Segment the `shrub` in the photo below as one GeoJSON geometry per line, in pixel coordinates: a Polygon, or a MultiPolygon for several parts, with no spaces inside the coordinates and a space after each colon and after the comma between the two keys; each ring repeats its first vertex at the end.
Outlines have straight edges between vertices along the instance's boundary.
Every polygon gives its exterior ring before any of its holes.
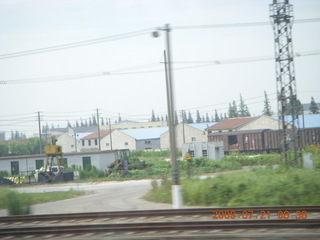
{"type": "Polygon", "coordinates": [[[32,200],[30,196],[30,195],[25,194],[16,192],[17,191],[8,191],[6,195],[6,206],[8,210],[8,214],[11,215],[27,215],[31,213],[31,205],[32,200]]]}

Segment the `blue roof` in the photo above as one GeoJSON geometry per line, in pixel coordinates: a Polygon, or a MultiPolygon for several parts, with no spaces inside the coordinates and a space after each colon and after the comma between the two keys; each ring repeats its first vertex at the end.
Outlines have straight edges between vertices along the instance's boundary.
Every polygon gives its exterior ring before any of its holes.
{"type": "MultiPolygon", "coordinates": [[[[307,114],[305,115],[299,115],[299,122],[300,128],[319,128],[320,126],[320,114],[307,114]]],[[[285,119],[289,121],[291,121],[291,116],[286,116],[285,119]]],[[[272,116],[272,118],[277,119],[278,119],[278,116],[272,116]]]]}
{"type": "Polygon", "coordinates": [[[187,124],[190,126],[198,129],[202,131],[203,131],[207,128],[211,126],[216,124],[216,122],[210,122],[208,123],[199,123],[187,124]]]}
{"type": "Polygon", "coordinates": [[[143,128],[135,129],[119,130],[122,132],[136,139],[136,140],[155,139],[160,138],[160,135],[167,131],[168,131],[168,127],[154,127],[152,128],[143,128]]]}

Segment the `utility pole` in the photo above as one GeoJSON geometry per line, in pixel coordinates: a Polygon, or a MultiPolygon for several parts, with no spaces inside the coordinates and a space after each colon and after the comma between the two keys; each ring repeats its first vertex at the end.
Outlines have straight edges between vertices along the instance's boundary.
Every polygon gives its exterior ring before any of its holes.
{"type": "Polygon", "coordinates": [[[170,154],[172,166],[172,177],[173,181],[172,188],[172,204],[173,208],[178,209],[183,207],[183,203],[180,180],[179,173],[177,158],[177,154],[175,132],[175,123],[174,118],[175,116],[173,90],[173,82],[171,62],[171,56],[170,35],[171,28],[167,23],[164,28],[159,28],[152,33],[153,37],[159,37],[159,30],[165,31],[166,35],[166,50],[164,51],[165,69],[166,88],[167,96],[168,120],[169,130],[170,150],[170,154]]]}
{"type": "Polygon", "coordinates": [[[270,17],[273,25],[275,46],[276,79],[277,83],[278,113],[278,115],[281,126],[279,126],[281,132],[280,137],[282,154],[282,158],[287,162],[293,161],[292,164],[296,166],[299,165],[298,159],[299,155],[299,141],[298,137],[299,121],[299,117],[296,110],[297,96],[294,62],[294,57],[292,41],[292,35],[293,13],[292,6],[289,2],[289,0],[273,0],[273,4],[270,4],[270,17]],[[285,116],[288,111],[290,112],[291,119],[285,116]],[[292,153],[293,153],[294,160],[289,158],[292,153]]]}
{"type": "Polygon", "coordinates": [[[96,109],[97,115],[97,119],[98,133],[98,139],[99,149],[101,152],[101,140],[100,131],[99,116],[99,109],[98,108],[96,109]]]}
{"type": "Polygon", "coordinates": [[[38,110],[37,114],[38,112],[37,116],[38,114],[38,121],[39,135],[39,154],[43,153],[42,152],[42,146],[41,141],[42,137],[41,132],[41,122],[40,113],[38,110]]]}
{"type": "Polygon", "coordinates": [[[110,140],[110,150],[112,150],[112,136],[111,125],[111,121],[109,117],[109,130],[110,134],[109,132],[110,140]]]}

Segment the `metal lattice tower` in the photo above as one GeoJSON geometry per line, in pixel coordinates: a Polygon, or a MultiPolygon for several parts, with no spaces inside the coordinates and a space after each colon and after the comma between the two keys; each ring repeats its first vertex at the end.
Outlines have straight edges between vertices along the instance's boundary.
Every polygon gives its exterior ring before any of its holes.
{"type": "Polygon", "coordinates": [[[281,123],[279,127],[281,131],[281,140],[282,156],[287,162],[292,161],[293,165],[298,165],[298,161],[299,149],[297,129],[299,129],[299,119],[296,111],[297,98],[296,83],[294,65],[294,56],[292,42],[292,32],[293,16],[292,5],[289,4],[289,0],[273,0],[273,4],[270,4],[270,17],[273,25],[275,45],[275,54],[276,72],[277,90],[278,112],[279,119],[281,123]],[[288,158],[290,154],[292,157],[288,158]]]}

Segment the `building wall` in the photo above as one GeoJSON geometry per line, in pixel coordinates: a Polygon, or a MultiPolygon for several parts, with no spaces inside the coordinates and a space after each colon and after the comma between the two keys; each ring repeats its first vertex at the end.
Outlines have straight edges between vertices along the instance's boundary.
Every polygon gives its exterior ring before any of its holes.
{"type": "Polygon", "coordinates": [[[262,115],[262,116],[240,128],[237,130],[252,130],[263,129],[267,129],[278,130],[279,128],[279,121],[268,116],[264,115],[262,115]]]}
{"type": "Polygon", "coordinates": [[[183,144],[182,149],[182,153],[184,157],[188,151],[191,155],[191,156],[195,158],[199,158],[203,157],[214,160],[220,160],[223,158],[224,154],[224,149],[223,142],[222,141],[218,142],[209,142],[195,143],[191,143],[183,144]]]}
{"type": "Polygon", "coordinates": [[[81,141],[79,140],[75,140],[75,138],[65,133],[66,134],[61,134],[61,135],[56,137],[57,141],[57,145],[59,145],[62,147],[62,151],[65,153],[67,153],[76,152],[76,148],[78,153],[79,152],[81,151],[81,141]]]}
{"type": "Polygon", "coordinates": [[[150,139],[140,140],[136,140],[136,150],[154,149],[160,149],[160,138],[156,139],[150,139]]]}
{"type": "MultiPolygon", "coordinates": [[[[183,143],[184,143],[207,142],[208,140],[207,133],[206,132],[190,126],[186,124],[180,124],[175,127],[176,141],[176,146],[178,149],[182,149],[182,147],[183,143]]],[[[160,136],[160,143],[161,149],[169,149],[170,147],[169,135],[169,131],[167,131],[160,136]]]]}
{"type": "MultiPolygon", "coordinates": [[[[112,142],[112,148],[113,150],[118,149],[124,149],[135,150],[136,148],[136,140],[132,137],[118,130],[114,130],[111,134],[112,142]]],[[[108,135],[101,139],[101,146],[102,150],[111,150],[110,135],[108,135]]]]}
{"type": "MultiPolygon", "coordinates": [[[[73,165],[83,168],[83,158],[90,159],[91,163],[91,166],[95,166],[98,169],[103,171],[108,170],[108,165],[116,160],[120,159],[122,155],[128,151],[124,150],[118,150],[114,151],[93,152],[81,153],[74,153],[64,154],[63,157],[66,161],[69,168],[73,165]]],[[[0,167],[1,171],[7,171],[12,176],[11,162],[18,162],[19,168],[19,174],[26,175],[32,173],[32,171],[36,170],[36,160],[43,160],[45,166],[47,155],[25,155],[27,156],[4,157],[0,157],[0,167]]],[[[56,161],[54,159],[54,165],[56,165],[56,161]]]]}

